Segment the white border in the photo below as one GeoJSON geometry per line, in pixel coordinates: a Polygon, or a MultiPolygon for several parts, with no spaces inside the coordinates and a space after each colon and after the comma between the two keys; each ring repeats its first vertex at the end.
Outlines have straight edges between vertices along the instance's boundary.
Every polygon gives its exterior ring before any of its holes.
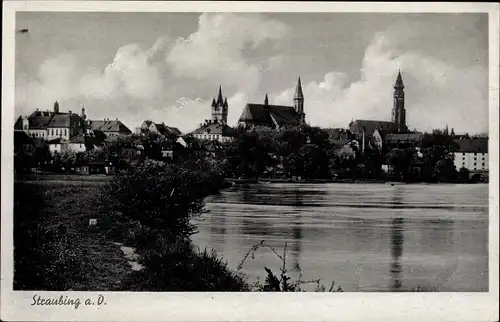
{"type": "MultiPolygon", "coordinates": [[[[499,5],[494,3],[357,3],[229,2],[158,2],[88,1],[5,1],[3,5],[2,116],[2,178],[1,201],[2,208],[1,297],[1,319],[11,321],[31,320],[74,321],[108,320],[119,321],[133,320],[170,321],[220,321],[224,320],[251,321],[267,320],[272,321],[376,320],[395,321],[498,321],[499,284],[498,273],[498,201],[499,173],[498,169],[499,89],[499,5]],[[54,307],[30,306],[34,292],[12,292],[13,256],[12,252],[13,148],[14,101],[14,49],[15,11],[86,11],[117,12],[335,12],[489,12],[489,34],[490,144],[489,151],[490,163],[489,292],[485,293],[283,293],[133,293],[104,292],[107,304],[98,308],[81,306],[78,310],[68,307],[54,307]]],[[[99,294],[92,292],[36,292],[47,296],[64,294],[84,298],[99,294]]]]}

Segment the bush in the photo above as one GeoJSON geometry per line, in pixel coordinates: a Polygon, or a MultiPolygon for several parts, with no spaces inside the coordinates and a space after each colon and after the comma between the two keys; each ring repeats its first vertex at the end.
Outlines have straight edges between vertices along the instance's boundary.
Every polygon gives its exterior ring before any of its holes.
{"type": "Polygon", "coordinates": [[[230,270],[224,262],[213,252],[204,251],[200,252],[193,250],[189,242],[179,242],[175,243],[159,238],[155,246],[148,249],[143,252],[142,264],[146,267],[143,271],[137,272],[121,284],[124,290],[139,291],[245,291],[249,290],[243,276],[230,270]]]}
{"type": "Polygon", "coordinates": [[[181,164],[171,164],[147,159],[126,173],[118,175],[103,188],[101,203],[108,214],[106,221],[110,234],[137,248],[144,269],[134,273],[122,283],[123,290],[142,291],[241,291],[248,288],[242,276],[231,271],[214,253],[193,251],[189,237],[196,232],[196,226],[190,222],[192,218],[205,212],[203,199],[208,195],[219,191],[224,183],[223,173],[217,166],[204,159],[187,161],[181,164]]]}
{"type": "Polygon", "coordinates": [[[167,164],[159,161],[147,160],[136,168],[124,174],[117,175],[114,179],[103,188],[102,204],[107,212],[119,223],[137,221],[142,225],[162,231],[163,235],[173,239],[182,238],[187,238],[196,232],[196,227],[190,223],[191,218],[204,212],[204,205],[203,200],[204,190],[203,179],[187,169],[171,164],[167,164]]]}

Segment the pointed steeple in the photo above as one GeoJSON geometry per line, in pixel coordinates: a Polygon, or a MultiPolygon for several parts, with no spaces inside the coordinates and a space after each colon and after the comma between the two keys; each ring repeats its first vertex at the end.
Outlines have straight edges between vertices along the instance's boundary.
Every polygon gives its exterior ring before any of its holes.
{"type": "Polygon", "coordinates": [[[227,108],[228,106],[227,97],[225,97],[223,105],[223,107],[227,108]]]}
{"type": "Polygon", "coordinates": [[[267,105],[265,106],[269,105],[268,96],[266,92],[264,103],[264,105],[267,105]]]}
{"type": "Polygon", "coordinates": [[[212,103],[212,105],[210,106],[215,107],[216,105],[216,101],[214,96],[212,103]]]}
{"type": "Polygon", "coordinates": [[[220,84],[219,89],[217,100],[217,104],[223,104],[223,99],[221,86],[220,84]]]}
{"type": "Polygon", "coordinates": [[[394,86],[395,89],[404,89],[404,86],[400,70],[398,70],[398,73],[395,85],[394,86]]]}
{"type": "Polygon", "coordinates": [[[303,93],[302,91],[301,80],[299,76],[298,80],[294,97],[294,99],[301,98],[299,99],[303,99],[303,93]]]}

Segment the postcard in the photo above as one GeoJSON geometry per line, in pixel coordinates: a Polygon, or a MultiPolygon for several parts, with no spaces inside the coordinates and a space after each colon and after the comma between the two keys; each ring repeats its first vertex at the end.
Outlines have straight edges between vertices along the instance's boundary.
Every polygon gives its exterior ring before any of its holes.
{"type": "Polygon", "coordinates": [[[498,200],[499,5],[494,3],[214,2],[50,1],[5,1],[3,18],[2,129],[2,319],[8,321],[327,321],[498,321],[498,200]]]}

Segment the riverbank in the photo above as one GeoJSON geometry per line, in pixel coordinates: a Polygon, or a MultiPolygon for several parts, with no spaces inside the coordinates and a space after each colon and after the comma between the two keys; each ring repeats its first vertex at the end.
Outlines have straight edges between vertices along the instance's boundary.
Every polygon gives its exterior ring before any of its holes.
{"type": "Polygon", "coordinates": [[[101,174],[88,175],[70,174],[41,173],[33,173],[29,174],[14,174],[14,181],[22,181],[26,182],[31,181],[62,181],[85,182],[109,182],[113,177],[113,176],[101,174]]]}
{"type": "Polygon", "coordinates": [[[477,182],[434,182],[412,181],[401,181],[390,179],[368,179],[354,178],[332,179],[309,179],[299,180],[278,178],[274,179],[237,179],[227,178],[225,181],[227,185],[242,184],[257,184],[282,183],[305,184],[329,184],[336,183],[359,184],[368,184],[383,183],[395,185],[398,184],[454,184],[458,183],[463,184],[473,184],[488,183],[479,181],[477,182]]]}
{"type": "Polygon", "coordinates": [[[224,186],[222,176],[205,167],[198,169],[189,164],[178,166],[150,160],[128,174],[112,178],[103,176],[55,175],[34,174],[15,177],[15,255],[16,277],[15,289],[22,290],[34,289],[52,291],[241,291],[250,289],[242,276],[227,267],[225,262],[216,253],[199,250],[191,244],[190,237],[197,227],[190,222],[191,217],[204,214],[203,198],[220,191],[224,186]],[[31,277],[30,267],[38,267],[37,276],[31,277]]]}
{"type": "Polygon", "coordinates": [[[16,269],[14,289],[32,289],[62,291],[68,290],[79,291],[118,291],[121,281],[133,271],[120,248],[110,241],[101,227],[102,217],[98,214],[95,201],[99,191],[99,185],[70,185],[42,180],[29,182],[16,182],[14,186],[15,207],[14,212],[15,239],[14,258],[16,269]],[[30,266],[26,266],[26,260],[36,266],[38,278],[31,278],[30,266]],[[97,220],[95,225],[88,225],[91,219],[97,220]],[[32,226],[32,232],[26,229],[32,226]],[[38,251],[27,245],[33,245],[38,251]]]}

